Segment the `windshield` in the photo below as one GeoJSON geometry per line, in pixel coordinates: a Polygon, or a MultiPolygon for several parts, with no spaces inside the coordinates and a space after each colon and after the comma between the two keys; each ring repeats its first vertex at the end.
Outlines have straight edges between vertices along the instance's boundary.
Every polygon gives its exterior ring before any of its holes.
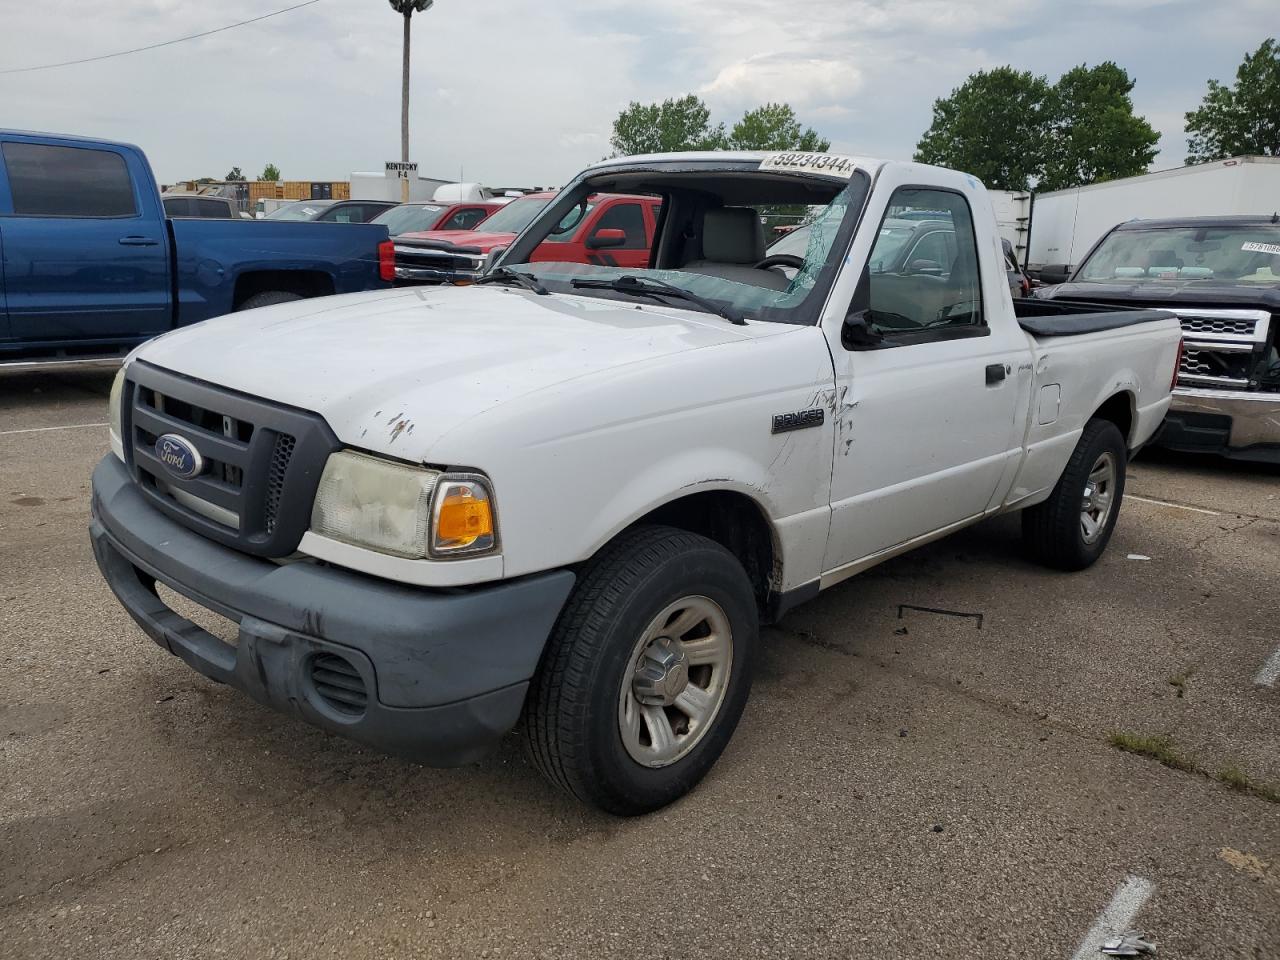
{"type": "Polygon", "coordinates": [[[525,197],[511,202],[485,220],[482,225],[485,232],[518,234],[528,226],[549,202],[549,198],[525,197]]]}
{"type": "Polygon", "coordinates": [[[572,208],[561,220],[554,230],[546,237],[544,242],[568,242],[572,240],[574,231],[585,218],[595,207],[596,203],[590,201],[572,208]]]}
{"type": "Polygon", "coordinates": [[[1122,280],[1132,282],[1189,281],[1219,281],[1268,284],[1280,283],[1280,225],[1225,225],[1221,226],[1116,230],[1107,237],[1082,266],[1075,281],[1101,283],[1122,280]]]}
{"type": "MultiPolygon", "coordinates": [[[[844,257],[834,251],[846,246],[866,194],[868,179],[859,172],[844,181],[813,178],[782,180],[752,171],[730,176],[677,171],[648,190],[625,190],[625,198],[667,202],[656,187],[675,189],[669,213],[662,218],[669,232],[662,241],[646,234],[641,247],[632,246],[613,229],[605,239],[596,238],[608,226],[601,217],[587,229],[585,258],[548,241],[554,234],[542,220],[513,249],[526,262],[504,261],[502,266],[532,275],[551,292],[625,300],[650,306],[706,311],[706,307],[672,292],[640,291],[638,286],[668,284],[747,319],[812,324],[844,257]],[[825,194],[826,203],[806,203],[810,222],[765,250],[765,222],[778,206],[797,206],[797,198],[808,199],[825,194]],[[801,261],[762,269],[756,264],[781,252],[801,261]],[[537,241],[539,230],[548,230],[530,256],[519,252],[537,241]],[[619,289],[602,286],[623,277],[634,278],[619,289]]],[[[558,216],[557,231],[582,208],[577,206],[558,216]]],[[[593,195],[586,183],[574,193],[593,195]]],[[[640,186],[648,186],[641,173],[635,174],[640,186]]],[[[621,201],[609,210],[628,205],[621,201]]]]}
{"type": "Polygon", "coordinates": [[[391,208],[378,215],[370,222],[386,225],[390,235],[394,236],[409,232],[431,230],[445,207],[441,205],[419,204],[409,204],[391,208]]]}
{"type": "Polygon", "coordinates": [[[892,263],[916,230],[915,225],[908,223],[904,225],[893,225],[893,221],[886,221],[879,231],[879,237],[874,247],[876,259],[871,266],[872,272],[881,272],[887,263],[892,263]]]}
{"type": "Polygon", "coordinates": [[[332,202],[300,201],[280,207],[265,218],[273,220],[304,221],[312,219],[330,205],[332,202]]]}

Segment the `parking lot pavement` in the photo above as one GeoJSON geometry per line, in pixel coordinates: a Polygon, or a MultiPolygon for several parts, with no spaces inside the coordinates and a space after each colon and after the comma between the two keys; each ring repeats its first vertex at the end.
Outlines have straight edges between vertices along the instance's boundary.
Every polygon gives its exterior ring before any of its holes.
{"type": "Polygon", "coordinates": [[[278,715],[200,677],[145,639],[98,578],[86,537],[88,472],[107,447],[103,419],[110,372],[0,373],[0,953],[4,958],[639,957],[1100,956],[1085,935],[1120,889],[1162,957],[1280,958],[1280,793],[1280,710],[1280,686],[1258,682],[1280,639],[1274,608],[1280,573],[1280,471],[1150,455],[1135,462],[1124,512],[1108,554],[1096,568],[1070,577],[1033,567],[1019,556],[1016,517],[985,523],[836,587],[767,631],[752,702],[727,755],[693,795],[657,815],[624,822],[585,809],[545,788],[512,741],[490,760],[463,770],[435,771],[379,756],[278,715]],[[1171,767],[1139,754],[1154,749],[1171,767]]]}

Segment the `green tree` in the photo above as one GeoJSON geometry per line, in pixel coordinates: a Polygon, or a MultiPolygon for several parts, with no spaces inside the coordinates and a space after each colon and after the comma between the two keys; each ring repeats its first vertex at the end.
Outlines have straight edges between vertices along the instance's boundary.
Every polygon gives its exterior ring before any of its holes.
{"type": "Polygon", "coordinates": [[[272,163],[268,163],[261,174],[258,178],[258,182],[277,182],[281,180],[281,173],[278,167],[272,163]]]}
{"type": "Polygon", "coordinates": [[[234,166],[226,175],[223,179],[227,182],[243,182],[247,179],[242,172],[240,166],[234,166]]]}
{"type": "Polygon", "coordinates": [[[1155,157],[1160,135],[1144,118],[1134,115],[1130,95],[1135,83],[1124,69],[1109,61],[1092,68],[1082,65],[1065,73],[1051,89],[1044,105],[1043,114],[1048,134],[1044,141],[1043,169],[1036,187],[1041,190],[1054,190],[1145,173],[1155,157]]]}
{"type": "Polygon", "coordinates": [[[769,103],[747,112],[729,133],[728,139],[730,147],[741,150],[826,152],[830,147],[830,141],[821,137],[812,127],[803,130],[791,106],[784,103],[769,103]]]}
{"type": "Polygon", "coordinates": [[[661,103],[643,104],[633,101],[615,119],[610,143],[617,156],[665,152],[726,149],[728,143],[723,124],[711,125],[709,107],[693,93],[682,98],[665,100],[661,103]]]}
{"type": "Polygon", "coordinates": [[[1042,173],[1046,133],[1043,126],[1044,107],[1050,91],[1047,79],[1006,66],[973,74],[947,97],[934,101],[932,125],[916,145],[915,160],[953,168],[973,174],[992,189],[1024,190],[1042,173]]]}
{"type": "Polygon", "coordinates": [[[1244,155],[1280,156],[1280,45],[1275,38],[1268,38],[1253,54],[1247,54],[1237,70],[1235,87],[1226,86],[1211,78],[1201,106],[1185,115],[1188,138],[1188,165],[1244,155]]]}

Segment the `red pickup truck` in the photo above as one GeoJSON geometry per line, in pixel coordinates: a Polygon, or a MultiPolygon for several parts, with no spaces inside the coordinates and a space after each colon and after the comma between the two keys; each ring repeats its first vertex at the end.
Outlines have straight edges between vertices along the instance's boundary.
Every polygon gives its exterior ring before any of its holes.
{"type": "MultiPolygon", "coordinates": [[[[594,194],[572,210],[534,252],[530,261],[566,261],[641,268],[646,268],[661,202],[653,197],[613,194],[594,194]]],[[[405,234],[395,237],[395,275],[397,284],[468,282],[482,273],[492,252],[507,247],[556,195],[552,191],[521,196],[490,216],[477,231],[429,231],[405,234]]]]}
{"type": "Polygon", "coordinates": [[[504,201],[473,201],[469,202],[412,202],[398,205],[385,211],[372,221],[387,226],[389,234],[393,237],[408,233],[413,234],[424,231],[443,231],[452,232],[472,230],[504,205],[504,201]]]}

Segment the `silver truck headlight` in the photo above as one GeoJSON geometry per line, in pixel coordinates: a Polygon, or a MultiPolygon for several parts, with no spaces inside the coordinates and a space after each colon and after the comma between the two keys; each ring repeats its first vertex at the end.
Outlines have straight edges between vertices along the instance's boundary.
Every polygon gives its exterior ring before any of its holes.
{"type": "Polygon", "coordinates": [[[471,475],[452,475],[351,451],[341,451],[330,455],[322,474],[313,506],[311,530],[319,535],[406,559],[443,558],[491,553],[497,546],[496,520],[487,481],[471,475]]]}
{"type": "Polygon", "coordinates": [[[122,443],[122,429],[121,408],[122,394],[125,377],[125,368],[123,364],[114,378],[109,394],[108,423],[110,436],[118,444],[122,443]]]}

